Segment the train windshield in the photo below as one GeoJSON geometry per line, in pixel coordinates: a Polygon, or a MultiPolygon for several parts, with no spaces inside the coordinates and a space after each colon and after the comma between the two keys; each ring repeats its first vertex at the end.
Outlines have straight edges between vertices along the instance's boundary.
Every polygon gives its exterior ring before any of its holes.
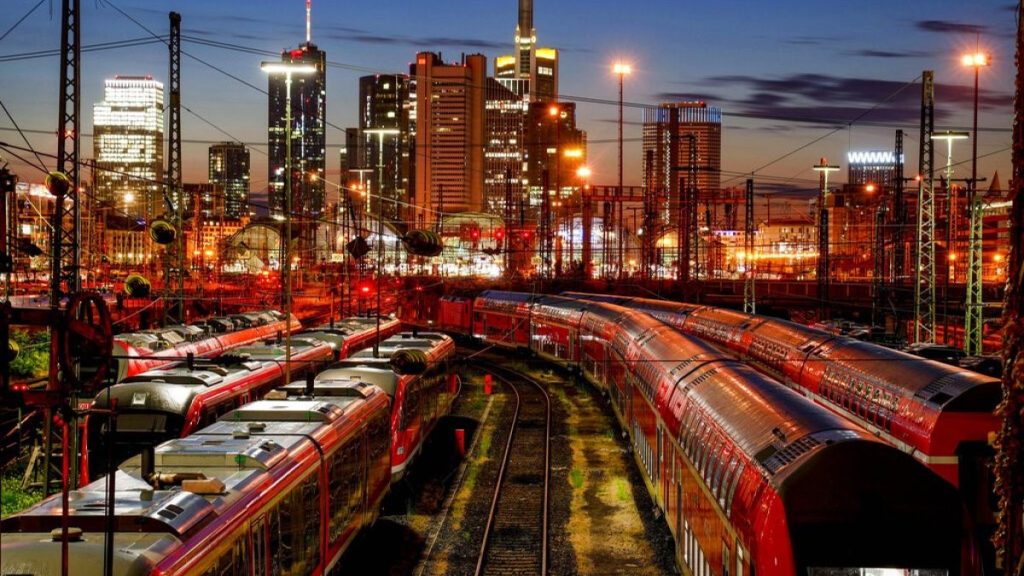
{"type": "Polygon", "coordinates": [[[829,568],[813,567],[808,569],[808,576],[948,576],[948,571],[939,569],[911,569],[889,568],[851,568],[847,567],[839,568],[829,568]]]}

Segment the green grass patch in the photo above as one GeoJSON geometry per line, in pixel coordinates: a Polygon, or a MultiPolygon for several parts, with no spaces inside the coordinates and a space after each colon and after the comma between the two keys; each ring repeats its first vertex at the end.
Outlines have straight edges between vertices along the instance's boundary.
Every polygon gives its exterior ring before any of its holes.
{"type": "Polygon", "coordinates": [[[570,472],[570,482],[572,486],[576,489],[580,489],[583,487],[585,479],[583,472],[577,468],[573,468],[570,472]]]}
{"type": "Polygon", "coordinates": [[[615,480],[616,496],[617,500],[621,502],[628,502],[631,498],[631,494],[629,488],[628,482],[623,479],[619,478],[615,480]]]}

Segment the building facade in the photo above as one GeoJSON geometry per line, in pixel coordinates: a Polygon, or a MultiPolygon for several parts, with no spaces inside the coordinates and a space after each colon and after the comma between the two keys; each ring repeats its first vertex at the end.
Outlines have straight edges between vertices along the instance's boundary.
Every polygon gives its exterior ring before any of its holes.
{"type": "MultiPolygon", "coordinates": [[[[291,84],[292,186],[291,194],[293,214],[302,217],[316,218],[324,211],[326,201],[324,184],[326,145],[325,135],[326,121],[326,54],[314,44],[306,41],[299,48],[281,53],[282,63],[312,65],[316,70],[314,74],[292,76],[291,84]]],[[[268,170],[269,206],[272,214],[282,214],[285,206],[284,195],[285,177],[284,173],[287,129],[285,124],[287,95],[285,73],[277,73],[269,75],[268,88],[268,170]]]]}
{"type": "Polygon", "coordinates": [[[250,152],[243,144],[234,142],[226,142],[220,144],[212,145],[209,149],[209,182],[219,187],[222,191],[223,197],[222,201],[223,215],[230,219],[237,219],[250,213],[249,199],[250,187],[250,152]]]}
{"type": "Polygon", "coordinates": [[[411,200],[409,193],[410,174],[412,162],[409,143],[411,138],[409,107],[409,77],[405,75],[378,75],[365,76],[360,79],[359,102],[360,125],[359,130],[363,159],[360,167],[367,169],[365,180],[368,186],[368,209],[373,215],[382,214],[384,218],[393,222],[401,220],[404,206],[411,200]]]}
{"type": "Polygon", "coordinates": [[[544,190],[556,201],[568,199],[578,192],[582,184],[577,172],[580,167],[586,164],[587,152],[586,133],[576,127],[575,103],[552,103],[534,102],[529,105],[526,135],[526,161],[525,184],[528,193],[529,203],[534,219],[541,206],[544,190]]]}
{"type": "Polygon", "coordinates": [[[529,107],[527,102],[493,78],[488,78],[485,108],[486,125],[484,199],[484,212],[507,219],[518,216],[519,199],[524,197],[525,128],[529,107]]]}
{"type": "Polygon", "coordinates": [[[413,227],[431,224],[437,221],[439,214],[481,210],[483,205],[485,117],[485,88],[486,58],[480,54],[464,56],[460,63],[446,65],[438,54],[424,52],[418,54],[411,74],[417,78],[415,154],[415,195],[408,219],[413,227]]]}
{"type": "Polygon", "coordinates": [[[896,162],[895,152],[888,150],[872,150],[870,151],[849,151],[848,156],[848,184],[852,186],[860,186],[872,184],[879,188],[891,189],[895,186],[896,162]]]}
{"type": "Polygon", "coordinates": [[[94,124],[95,192],[99,201],[133,217],[150,220],[167,212],[163,189],[164,175],[164,85],[149,76],[117,76],[104,82],[104,101],[94,104],[93,111],[94,124]]]}
{"type": "Polygon", "coordinates": [[[721,110],[716,107],[709,107],[704,101],[691,102],[665,103],[655,108],[644,109],[643,133],[644,185],[657,190],[668,191],[671,198],[677,198],[681,179],[686,176],[690,154],[689,143],[692,135],[696,146],[697,162],[697,190],[701,197],[717,194],[721,187],[721,110]]]}

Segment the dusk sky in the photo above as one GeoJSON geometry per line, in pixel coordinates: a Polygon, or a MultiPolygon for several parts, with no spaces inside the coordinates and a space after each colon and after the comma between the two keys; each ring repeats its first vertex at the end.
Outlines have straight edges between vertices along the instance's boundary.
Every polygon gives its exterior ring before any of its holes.
{"type": "MultiPolygon", "coordinates": [[[[609,67],[617,58],[634,64],[626,85],[626,184],[640,183],[640,106],[678,99],[702,99],[723,109],[723,184],[740,184],[753,170],[755,181],[775,188],[812,189],[816,180],[811,167],[822,155],[844,167],[837,180],[845,181],[846,151],[892,148],[894,129],[906,130],[907,173],[916,171],[921,70],[935,70],[938,129],[970,127],[973,74],[960,64],[960,55],[978,44],[992,56],[993,65],[981,71],[982,97],[979,175],[989,177],[997,169],[1005,185],[1009,172],[1012,108],[1014,4],[1005,0],[820,0],[816,2],[748,0],[614,2],[609,0],[535,0],[538,43],[561,50],[560,91],[565,99],[597,98],[609,104],[579,103],[578,123],[588,134],[594,184],[614,183],[616,169],[617,82],[609,67]],[[794,122],[787,119],[818,119],[829,123],[794,122]],[[847,124],[873,107],[857,124],[847,124]]],[[[158,0],[82,0],[83,45],[152,37],[117,8],[157,34],[167,35],[169,10],[182,13],[185,178],[189,182],[207,181],[207,142],[231,140],[198,116],[252,146],[252,190],[266,187],[267,102],[264,94],[193,59],[192,55],[264,90],[268,83],[258,64],[273,56],[199,45],[189,38],[226,42],[248,50],[280,52],[304,41],[304,0],[190,0],[174,2],[158,0]]],[[[517,6],[516,0],[462,0],[349,2],[314,0],[312,39],[329,57],[327,119],[337,128],[357,125],[357,77],[375,72],[403,73],[417,51],[440,51],[446,61],[457,61],[462,53],[481,52],[489,57],[511,52],[517,6]]],[[[4,36],[39,0],[3,0],[0,28],[0,100],[23,129],[53,132],[57,125],[59,59],[56,55],[27,59],[16,55],[59,48],[60,1],[45,2],[4,36]]],[[[118,75],[150,75],[166,83],[168,63],[166,46],[155,41],[141,46],[83,53],[82,131],[92,133],[92,105],[102,98],[103,79],[118,75]]],[[[328,179],[337,181],[341,130],[328,128],[328,179]]],[[[8,116],[0,111],[0,141],[23,145],[8,116]]],[[[960,178],[969,174],[970,145],[961,142],[954,151],[960,178]]],[[[40,179],[40,174],[14,158],[3,156],[24,179],[40,179]]],[[[55,138],[36,133],[29,138],[40,151],[54,152],[55,138]]],[[[84,157],[92,157],[92,140],[83,138],[84,157]]],[[[936,164],[944,165],[944,148],[937,148],[936,164]]]]}

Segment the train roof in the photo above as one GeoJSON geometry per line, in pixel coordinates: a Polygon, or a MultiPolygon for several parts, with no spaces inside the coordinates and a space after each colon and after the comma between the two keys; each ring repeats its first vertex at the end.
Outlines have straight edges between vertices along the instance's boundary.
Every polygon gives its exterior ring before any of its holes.
{"type": "Polygon", "coordinates": [[[315,379],[312,384],[312,397],[307,394],[310,390],[306,381],[296,381],[276,389],[289,397],[302,398],[331,398],[333,402],[339,402],[341,398],[364,398],[371,394],[374,387],[381,388],[376,383],[361,378],[350,378],[345,372],[337,373],[337,378],[315,379]]]}
{"type": "Polygon", "coordinates": [[[826,362],[826,371],[830,369],[856,373],[864,377],[869,376],[875,383],[903,396],[938,407],[948,412],[992,412],[1001,400],[1001,380],[986,375],[848,337],[838,337],[814,349],[814,355],[826,362]]]}
{"type": "Polygon", "coordinates": [[[489,299],[512,302],[525,303],[529,303],[541,296],[532,293],[495,290],[487,290],[480,293],[478,298],[489,299]]]}
{"type": "MultiPolygon", "coordinates": [[[[206,516],[214,511],[214,505],[203,496],[190,492],[178,490],[153,490],[152,486],[137,476],[120,470],[115,477],[115,532],[142,532],[154,534],[165,534],[179,540],[202,524],[206,516]]],[[[98,481],[73,492],[69,504],[72,516],[70,526],[92,533],[102,533],[106,528],[106,482],[98,481]]],[[[18,532],[45,533],[61,528],[61,496],[57,493],[25,512],[5,518],[0,525],[5,535],[18,532]]],[[[155,544],[163,540],[157,536],[150,543],[155,544]]]]}
{"type": "MultiPolygon", "coordinates": [[[[360,383],[372,384],[384,390],[389,396],[393,397],[396,391],[399,377],[392,369],[386,358],[367,360],[375,360],[374,364],[362,364],[346,365],[343,361],[319,373],[314,380],[314,387],[320,386],[319,382],[351,383],[353,385],[360,383]]],[[[324,386],[326,391],[337,384],[329,384],[324,386]]],[[[334,395],[329,393],[317,393],[317,395],[334,395]]]]}

